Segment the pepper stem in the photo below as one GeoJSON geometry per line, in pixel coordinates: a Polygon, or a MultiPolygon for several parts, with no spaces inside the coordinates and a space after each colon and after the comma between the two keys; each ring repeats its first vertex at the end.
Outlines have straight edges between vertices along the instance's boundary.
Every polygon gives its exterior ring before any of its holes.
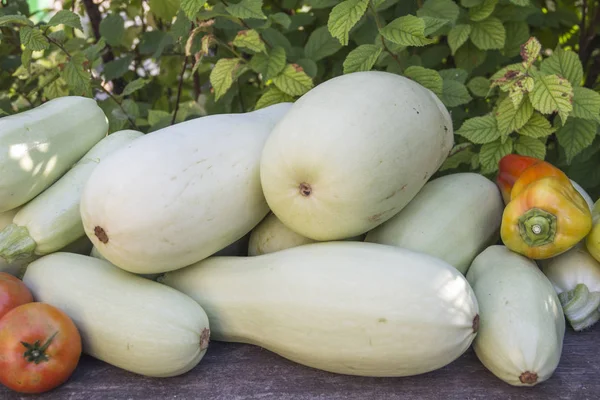
{"type": "Polygon", "coordinates": [[[15,224],[8,224],[0,233],[0,257],[4,258],[8,264],[18,260],[30,258],[33,254],[37,246],[36,243],[30,235],[26,227],[19,226],[15,224]]]}
{"type": "Polygon", "coordinates": [[[30,344],[22,341],[21,343],[27,350],[22,354],[28,362],[33,362],[37,365],[41,362],[45,362],[49,360],[48,356],[45,352],[58,332],[55,332],[40,348],[40,342],[38,339],[34,344],[30,344]]]}
{"type": "Polygon", "coordinates": [[[590,327],[600,320],[600,292],[590,292],[585,284],[578,284],[573,290],[561,293],[559,297],[564,312],[567,319],[575,331],[580,331],[590,327]]]}
{"type": "Polygon", "coordinates": [[[528,246],[533,247],[541,246],[553,242],[555,238],[557,229],[557,220],[556,216],[548,212],[538,208],[531,208],[524,213],[518,220],[519,230],[520,235],[523,240],[528,246]]]}

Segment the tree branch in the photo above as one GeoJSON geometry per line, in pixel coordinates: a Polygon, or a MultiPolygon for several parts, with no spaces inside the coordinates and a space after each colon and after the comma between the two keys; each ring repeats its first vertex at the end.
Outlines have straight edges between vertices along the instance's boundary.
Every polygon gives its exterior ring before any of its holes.
{"type": "MultiPolygon", "coordinates": [[[[87,14],[88,14],[96,42],[101,38],[100,29],[99,27],[102,20],[102,16],[99,9],[98,5],[92,0],[82,0],[86,10],[87,14]]],[[[114,60],[115,58],[112,48],[109,44],[106,44],[107,51],[102,55],[103,63],[105,64],[109,62],[114,60]]],[[[120,94],[126,85],[125,81],[121,78],[117,78],[111,82],[113,82],[114,91],[118,94],[120,94]]]]}
{"type": "Polygon", "coordinates": [[[186,56],[182,64],[182,68],[179,77],[179,81],[177,93],[175,106],[173,116],[171,121],[171,125],[175,124],[176,117],[178,112],[181,95],[183,83],[183,79],[184,75],[187,65],[188,57],[186,56]]]}

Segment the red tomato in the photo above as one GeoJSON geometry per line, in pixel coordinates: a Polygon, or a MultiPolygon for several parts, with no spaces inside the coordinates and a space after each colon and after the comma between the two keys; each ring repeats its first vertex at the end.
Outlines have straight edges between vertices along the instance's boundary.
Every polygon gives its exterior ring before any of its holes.
{"type": "Polygon", "coordinates": [[[79,361],[82,350],[81,338],[78,330],[72,320],[62,311],[51,305],[38,302],[32,302],[17,307],[8,312],[0,321],[0,383],[15,391],[23,393],[41,393],[53,389],[62,384],[71,376],[79,361]]]}
{"type": "Polygon", "coordinates": [[[7,273],[0,272],[0,319],[10,310],[22,304],[33,302],[33,298],[31,292],[23,282],[17,278],[7,273]]]}

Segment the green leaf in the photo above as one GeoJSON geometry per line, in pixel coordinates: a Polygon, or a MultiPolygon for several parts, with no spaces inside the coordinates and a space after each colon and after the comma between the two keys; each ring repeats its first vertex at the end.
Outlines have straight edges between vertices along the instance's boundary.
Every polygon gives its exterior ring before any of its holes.
{"type": "Polygon", "coordinates": [[[424,33],[426,37],[435,33],[450,22],[449,20],[443,19],[428,16],[419,17],[424,20],[425,24],[425,28],[424,33]]]}
{"type": "Polygon", "coordinates": [[[12,24],[19,25],[34,26],[33,22],[26,17],[22,15],[3,15],[5,16],[0,16],[0,27],[5,26],[11,25],[12,24]]]}
{"type": "Polygon", "coordinates": [[[66,62],[61,72],[61,76],[74,93],[78,95],[83,95],[87,93],[91,90],[91,77],[89,72],[84,67],[84,63],[90,63],[85,58],[85,56],[81,53],[77,53],[72,56],[69,61],[66,62]]]}
{"type": "Polygon", "coordinates": [[[443,91],[443,80],[439,73],[433,69],[429,69],[418,66],[410,66],[404,71],[404,75],[409,78],[413,80],[434,92],[436,95],[441,96],[443,91]]]}
{"type": "Polygon", "coordinates": [[[501,51],[502,54],[508,57],[513,57],[519,55],[521,50],[521,46],[530,38],[530,33],[529,26],[526,22],[522,21],[514,21],[505,23],[506,35],[506,39],[504,47],[501,51]]]}
{"type": "Polygon", "coordinates": [[[425,27],[425,23],[422,19],[412,15],[407,15],[395,19],[380,30],[381,35],[386,39],[394,43],[404,46],[424,46],[435,42],[434,40],[426,38],[424,34],[425,27]]]}
{"type": "Polygon", "coordinates": [[[106,42],[104,38],[102,36],[97,42],[84,50],[84,54],[88,60],[92,62],[96,60],[100,55],[102,51],[106,46],[106,42]]]}
{"type": "Polygon", "coordinates": [[[572,51],[566,51],[558,47],[551,56],[543,60],[540,66],[541,71],[547,74],[557,74],[568,80],[572,86],[581,86],[583,78],[583,67],[578,55],[572,51]]]}
{"type": "Polygon", "coordinates": [[[206,2],[206,0],[180,0],[180,8],[184,11],[186,16],[190,19],[194,19],[197,13],[199,12],[206,2]]]}
{"type": "Polygon", "coordinates": [[[343,68],[344,74],[362,71],[368,71],[372,69],[383,49],[382,47],[371,44],[364,44],[357,47],[350,52],[343,63],[343,68]]]}
{"type": "Polygon", "coordinates": [[[250,62],[250,67],[255,71],[262,74],[264,80],[268,80],[282,72],[286,65],[286,55],[285,51],[282,47],[278,46],[271,49],[268,55],[263,53],[260,53],[253,56],[250,62]]]}
{"type": "Polygon", "coordinates": [[[290,16],[282,12],[278,12],[270,15],[267,17],[270,19],[275,23],[282,26],[284,29],[288,29],[290,26],[292,22],[292,20],[290,16]]]}
{"type": "Polygon", "coordinates": [[[481,21],[489,17],[493,12],[499,0],[485,0],[480,4],[475,6],[469,9],[469,18],[473,21],[481,21]]]}
{"type": "Polygon", "coordinates": [[[573,108],[572,115],[579,118],[594,120],[600,123],[600,93],[584,87],[575,86],[573,89],[573,108]]]}
{"type": "Polygon", "coordinates": [[[312,80],[303,70],[300,66],[293,64],[288,64],[280,74],[272,79],[274,83],[281,91],[292,96],[300,96],[312,89],[314,85],[312,80]]]}
{"type": "Polygon", "coordinates": [[[457,50],[454,56],[454,59],[457,67],[470,71],[484,63],[488,54],[484,51],[479,49],[470,41],[468,41],[457,50]]]}
{"type": "Polygon", "coordinates": [[[482,173],[492,173],[498,170],[498,164],[501,158],[513,152],[513,141],[507,139],[504,143],[499,139],[493,142],[484,144],[481,147],[479,154],[479,161],[482,167],[482,173]]]}
{"type": "Polygon", "coordinates": [[[133,81],[129,82],[126,86],[123,91],[122,96],[126,96],[131,94],[147,85],[149,81],[145,79],[141,78],[138,78],[133,81]]]}
{"type": "Polygon", "coordinates": [[[262,11],[263,0],[243,0],[236,4],[231,4],[225,8],[230,14],[238,18],[245,19],[249,18],[260,19],[267,19],[266,15],[262,11]]]}
{"type": "Polygon", "coordinates": [[[171,33],[175,39],[183,38],[187,39],[190,35],[190,30],[192,25],[191,22],[186,15],[182,10],[178,11],[176,19],[171,28],[171,33]]]}
{"type": "Polygon", "coordinates": [[[465,85],[455,80],[443,80],[443,90],[442,94],[441,99],[443,103],[446,107],[454,107],[468,103],[473,99],[468,92],[465,85]]]}
{"type": "Polygon", "coordinates": [[[539,138],[546,137],[552,134],[555,130],[550,123],[547,118],[542,115],[537,111],[532,114],[531,117],[524,126],[517,130],[520,135],[527,136],[533,138],[539,138]]]}
{"type": "Polygon", "coordinates": [[[445,80],[455,80],[463,84],[465,84],[468,76],[468,72],[466,70],[458,68],[449,68],[443,69],[438,71],[440,76],[445,80]]]}
{"type": "Polygon", "coordinates": [[[169,21],[175,16],[179,8],[180,4],[180,0],[149,0],[150,11],[155,14],[158,18],[169,21]]]}
{"type": "Polygon", "coordinates": [[[533,157],[544,160],[546,156],[546,146],[541,140],[534,138],[526,136],[521,136],[514,142],[514,149],[516,153],[521,155],[533,157]]]}
{"type": "Polygon", "coordinates": [[[469,148],[471,145],[468,143],[462,143],[453,147],[453,148],[450,152],[451,155],[447,158],[439,169],[441,171],[452,169],[456,168],[463,164],[469,164],[474,155],[474,154],[469,148]]]}
{"type": "Polygon", "coordinates": [[[426,16],[435,18],[448,20],[453,22],[457,20],[460,10],[457,4],[452,0],[426,0],[421,8],[417,12],[417,17],[424,17],[426,16]]]}
{"type": "Polygon", "coordinates": [[[369,3],[369,0],[345,0],[334,7],[329,15],[327,26],[329,31],[333,37],[337,38],[341,44],[344,46],[348,45],[350,31],[363,16],[369,3]]]}
{"type": "Polygon", "coordinates": [[[133,54],[129,54],[117,59],[109,62],[104,65],[104,70],[103,72],[106,80],[108,81],[119,78],[129,71],[129,67],[133,60],[133,54]]]}
{"type": "Polygon", "coordinates": [[[81,23],[80,16],[68,10],[63,9],[58,11],[49,21],[48,24],[50,26],[54,26],[58,25],[63,24],[70,27],[75,28],[83,32],[83,29],[81,23]]]}
{"type": "Polygon", "coordinates": [[[26,68],[28,68],[30,64],[33,51],[30,49],[27,48],[23,50],[21,56],[21,64],[26,68]]]}
{"type": "Polygon", "coordinates": [[[550,114],[554,112],[558,112],[564,124],[573,108],[572,100],[573,98],[573,90],[569,81],[556,75],[545,75],[537,74],[534,78],[534,86],[533,90],[530,94],[530,99],[535,109],[544,114],[550,114]]]}
{"type": "Polygon", "coordinates": [[[111,14],[101,20],[99,28],[101,36],[105,38],[107,43],[112,46],[117,46],[121,44],[125,32],[124,21],[120,15],[116,14],[111,14]]]}
{"type": "Polygon", "coordinates": [[[243,30],[238,32],[233,42],[234,46],[248,49],[254,52],[266,52],[265,44],[260,37],[259,33],[255,30],[243,30]]]}
{"type": "Polygon", "coordinates": [[[531,117],[534,110],[531,103],[527,97],[523,98],[518,107],[515,107],[512,101],[509,97],[507,97],[499,103],[498,108],[495,114],[498,124],[498,128],[501,135],[506,136],[524,126],[531,117]]]}
{"type": "Polygon", "coordinates": [[[522,6],[524,7],[530,5],[530,1],[528,0],[510,0],[510,2],[518,6],[522,6]]]}
{"type": "Polygon", "coordinates": [[[66,83],[63,79],[59,77],[59,78],[55,80],[46,86],[44,88],[43,93],[45,98],[49,100],[69,95],[68,87],[66,83]]]}
{"type": "Polygon", "coordinates": [[[49,48],[49,44],[48,40],[44,37],[42,33],[38,28],[33,28],[28,26],[24,26],[20,28],[20,40],[22,45],[29,49],[33,51],[37,51],[44,50],[49,48]]]}
{"type": "Polygon", "coordinates": [[[218,60],[211,72],[209,77],[211,85],[214,89],[215,99],[217,101],[229,90],[233,83],[235,70],[239,67],[240,61],[236,58],[223,58],[218,60]]]}
{"type": "Polygon", "coordinates": [[[569,165],[574,157],[586,148],[592,144],[597,132],[597,127],[596,122],[574,117],[570,117],[566,122],[556,133],[558,143],[564,148],[567,162],[569,165]]]}
{"type": "Polygon", "coordinates": [[[296,63],[304,70],[309,77],[314,78],[317,76],[318,72],[318,67],[316,63],[312,60],[307,58],[302,58],[304,59],[299,59],[296,63]]]}
{"type": "Polygon", "coordinates": [[[460,0],[461,5],[466,8],[469,8],[477,6],[483,3],[484,0],[460,0]]]}
{"type": "Polygon", "coordinates": [[[163,110],[157,110],[151,109],[148,113],[148,122],[150,126],[153,126],[168,118],[170,120],[172,117],[171,113],[168,112],[163,110]]]}
{"type": "Polygon", "coordinates": [[[494,17],[490,17],[480,22],[473,23],[470,38],[474,45],[483,50],[502,49],[505,43],[506,33],[505,29],[501,21],[494,17]]]}
{"type": "Polygon", "coordinates": [[[471,118],[464,121],[460,128],[456,133],[461,136],[476,144],[481,144],[490,143],[496,140],[500,137],[500,132],[499,132],[496,119],[491,115],[484,116],[471,118]]]}
{"type": "Polygon", "coordinates": [[[66,33],[64,30],[56,30],[58,31],[54,31],[48,34],[48,38],[59,43],[63,43],[65,42],[67,38],[66,33]]]}
{"type": "Polygon", "coordinates": [[[306,56],[314,61],[318,61],[334,54],[340,50],[342,46],[338,40],[332,36],[328,30],[327,26],[321,26],[313,31],[309,37],[307,42],[304,48],[304,52],[306,56]]]}
{"type": "Polygon", "coordinates": [[[275,86],[270,86],[267,90],[258,100],[256,104],[255,109],[256,110],[284,102],[293,102],[294,98],[287,94],[282,91],[275,86]]]}
{"type": "Polygon", "coordinates": [[[451,29],[448,34],[447,40],[453,56],[456,52],[468,39],[472,29],[470,25],[464,24],[458,24],[451,29]]]}
{"type": "Polygon", "coordinates": [[[534,37],[528,39],[523,46],[521,53],[521,57],[523,58],[523,64],[526,69],[530,69],[533,64],[537,59],[541,51],[542,47],[540,42],[534,37]]]}
{"type": "Polygon", "coordinates": [[[467,87],[473,95],[480,97],[486,97],[491,89],[490,84],[490,80],[484,77],[479,76],[473,78],[467,83],[467,87]]]}

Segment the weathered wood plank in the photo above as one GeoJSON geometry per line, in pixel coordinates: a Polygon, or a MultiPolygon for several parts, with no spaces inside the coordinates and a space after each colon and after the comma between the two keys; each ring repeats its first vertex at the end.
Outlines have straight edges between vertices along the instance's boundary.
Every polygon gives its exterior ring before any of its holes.
{"type": "Polygon", "coordinates": [[[469,400],[474,399],[496,400],[562,399],[595,400],[600,399],[600,324],[590,330],[576,334],[569,327],[564,344],[564,350],[559,367],[551,379],[532,388],[516,388],[502,382],[483,367],[471,349],[455,362],[439,370],[418,376],[401,378],[367,378],[332,374],[305,367],[286,360],[266,350],[248,345],[212,342],[208,353],[196,368],[183,376],[165,379],[150,379],[120,370],[90,357],[84,357],[71,379],[61,387],[42,395],[23,396],[0,387],[0,400],[30,399],[50,400],[73,399],[97,400],[126,399],[221,399],[225,400],[244,399],[325,399],[329,400],[400,399],[408,400],[419,399],[469,400]]]}

